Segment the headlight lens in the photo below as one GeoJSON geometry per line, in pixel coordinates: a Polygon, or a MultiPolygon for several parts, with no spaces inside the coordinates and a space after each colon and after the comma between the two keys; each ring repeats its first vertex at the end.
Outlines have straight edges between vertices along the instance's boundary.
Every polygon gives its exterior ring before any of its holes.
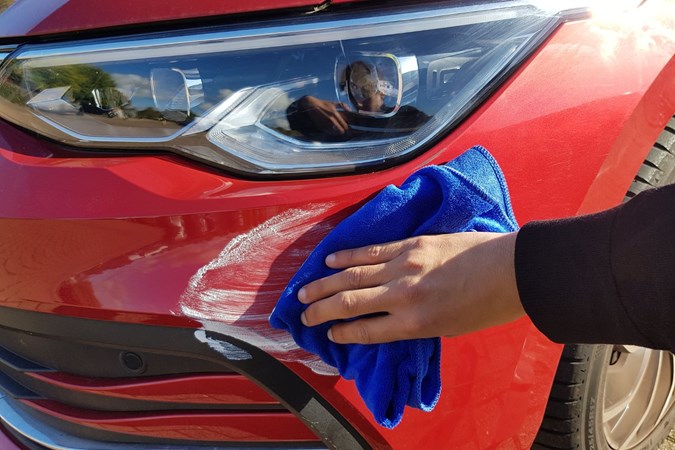
{"type": "Polygon", "coordinates": [[[275,24],[271,26],[71,43],[65,46],[24,46],[7,61],[0,72],[0,117],[67,144],[81,147],[172,151],[242,173],[264,175],[350,172],[412,155],[460,121],[475,105],[553,29],[560,19],[554,12],[545,12],[527,2],[500,2],[429,10],[409,10],[352,17],[341,16],[309,22],[275,24]]]}

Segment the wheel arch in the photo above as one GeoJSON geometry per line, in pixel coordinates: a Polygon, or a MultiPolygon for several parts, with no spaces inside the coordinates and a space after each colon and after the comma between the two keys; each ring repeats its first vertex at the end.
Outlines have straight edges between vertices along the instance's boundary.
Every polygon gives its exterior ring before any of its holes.
{"type": "Polygon", "coordinates": [[[576,214],[587,214],[603,210],[618,205],[623,199],[646,157],[660,134],[675,112],[675,57],[673,57],[654,80],[625,122],[622,129],[600,167],[576,214]]]}

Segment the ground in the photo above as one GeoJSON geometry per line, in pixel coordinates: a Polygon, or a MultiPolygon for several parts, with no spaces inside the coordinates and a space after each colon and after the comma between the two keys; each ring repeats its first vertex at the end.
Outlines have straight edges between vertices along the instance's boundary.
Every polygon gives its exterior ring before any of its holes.
{"type": "Polygon", "coordinates": [[[675,430],[674,428],[671,432],[669,437],[659,446],[659,450],[675,450],[675,430]]]}

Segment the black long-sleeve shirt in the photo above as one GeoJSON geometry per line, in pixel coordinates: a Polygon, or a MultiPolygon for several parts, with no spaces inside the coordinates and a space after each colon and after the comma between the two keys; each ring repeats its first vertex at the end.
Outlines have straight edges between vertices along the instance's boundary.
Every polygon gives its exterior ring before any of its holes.
{"type": "Polygon", "coordinates": [[[524,309],[538,328],[551,339],[558,342],[632,344],[675,352],[675,184],[641,193],[629,202],[605,212],[576,218],[528,223],[520,230],[516,243],[515,265],[518,288],[524,309]]]}

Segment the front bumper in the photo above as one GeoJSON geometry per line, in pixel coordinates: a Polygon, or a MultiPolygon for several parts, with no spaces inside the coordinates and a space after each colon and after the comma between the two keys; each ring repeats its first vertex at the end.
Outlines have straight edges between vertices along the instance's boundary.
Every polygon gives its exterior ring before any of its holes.
{"type": "MultiPolygon", "coordinates": [[[[516,448],[529,448],[541,418],[560,350],[524,320],[500,328],[444,341],[442,399],[432,415],[410,410],[402,424],[394,430],[377,429],[350,382],[313,372],[311,355],[284,349],[283,339],[268,328],[266,318],[287,281],[322,236],[361,201],[389,182],[399,182],[419,166],[447,161],[475,143],[490,148],[504,170],[519,221],[565,216],[609,207],[620,201],[649,148],[675,109],[675,42],[662,13],[668,2],[650,1],[628,20],[575,22],[564,25],[513,78],[445,140],[412,162],[382,172],[329,179],[274,182],[257,182],[234,179],[172,156],[120,156],[77,154],[0,122],[0,302],[4,316],[28,314],[31,320],[3,322],[3,332],[31,336],[98,343],[118,354],[128,348],[137,353],[174,355],[178,352],[216,365],[219,376],[241,375],[262,387],[267,399],[257,426],[279,432],[246,439],[248,443],[303,442],[308,445],[328,444],[343,434],[361,445],[375,448],[446,445],[488,448],[507,443],[516,448]],[[253,369],[245,367],[249,359],[228,360],[226,354],[216,352],[207,337],[234,345],[265,362],[253,369]],[[225,291],[226,302],[205,302],[210,287],[225,291]],[[51,332],[31,324],[60,323],[51,332]],[[83,330],[106,330],[110,332],[86,337],[83,330]],[[276,381],[291,378],[290,392],[276,381]],[[330,413],[319,421],[315,412],[322,409],[330,413]],[[140,331],[128,334],[126,326],[140,331]]],[[[33,354],[39,344],[12,349],[12,353],[50,370],[100,383],[111,372],[86,372],[81,364],[65,365],[65,359],[33,354]]],[[[81,428],[100,430],[111,424],[93,412],[71,412],[81,428]]],[[[240,445],[242,425],[226,426],[223,420],[219,433],[230,432],[217,445],[240,445]]],[[[171,439],[158,435],[162,422],[148,423],[143,438],[171,439]]],[[[134,424],[126,407],[128,429],[114,432],[128,435],[134,424]]],[[[193,380],[192,389],[201,390],[200,380],[193,380]]]]}

